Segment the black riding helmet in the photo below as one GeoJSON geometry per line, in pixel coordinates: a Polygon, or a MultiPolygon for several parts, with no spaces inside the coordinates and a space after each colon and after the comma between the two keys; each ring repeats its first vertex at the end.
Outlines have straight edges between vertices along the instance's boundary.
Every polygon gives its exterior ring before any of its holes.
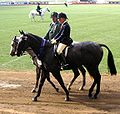
{"type": "Polygon", "coordinates": [[[60,19],[58,18],[63,18],[68,19],[66,14],[61,12],[61,13],[58,14],[57,18],[60,19]]]}
{"type": "Polygon", "coordinates": [[[56,17],[57,19],[58,13],[56,12],[52,12],[51,14],[51,18],[54,17],[56,17]]]}

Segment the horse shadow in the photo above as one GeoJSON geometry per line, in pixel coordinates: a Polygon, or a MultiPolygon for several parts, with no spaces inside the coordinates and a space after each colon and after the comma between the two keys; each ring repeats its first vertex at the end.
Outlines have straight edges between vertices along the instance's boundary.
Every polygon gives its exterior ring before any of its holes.
{"type": "MultiPolygon", "coordinates": [[[[119,111],[120,109],[119,110],[120,104],[120,92],[112,91],[101,91],[101,95],[97,97],[99,98],[97,99],[89,99],[87,95],[88,94],[88,90],[81,91],[77,90],[79,91],[74,92],[76,91],[70,91],[70,101],[65,102],[62,100],[63,101],[55,100],[51,101],[45,100],[39,101],[38,99],[38,102],[46,103],[52,105],[50,106],[54,105],[52,106],[56,105],[56,103],[60,105],[60,104],[63,105],[69,106],[73,105],[74,107],[74,105],[78,107],[82,106],[81,105],[86,107],[86,110],[92,109],[93,109],[93,112],[100,113],[108,113],[112,111],[112,112],[117,111],[119,111]],[[88,109],[87,108],[88,106],[88,109]]],[[[61,91],[58,93],[54,93],[54,95],[55,95],[59,94],[61,97],[61,94],[64,98],[64,93],[65,92],[61,91]]]]}
{"type": "Polygon", "coordinates": [[[101,95],[97,97],[99,98],[97,99],[89,99],[89,97],[87,95],[88,91],[86,89],[85,91],[73,92],[70,94],[70,99],[72,103],[82,104],[82,105],[96,109],[100,111],[109,112],[111,112],[111,110],[119,110],[120,112],[120,92],[116,91],[118,92],[114,91],[101,91],[101,95]]]}

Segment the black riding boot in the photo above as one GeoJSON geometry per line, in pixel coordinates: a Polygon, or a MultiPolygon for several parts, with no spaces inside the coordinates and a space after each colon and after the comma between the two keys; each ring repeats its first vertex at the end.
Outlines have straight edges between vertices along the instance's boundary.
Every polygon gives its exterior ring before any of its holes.
{"type": "Polygon", "coordinates": [[[68,69],[68,65],[69,66],[66,62],[66,61],[65,57],[63,53],[62,52],[59,56],[59,57],[61,64],[62,69],[68,69]]]}
{"type": "Polygon", "coordinates": [[[41,12],[39,10],[39,14],[41,17],[41,12]]]}
{"type": "Polygon", "coordinates": [[[38,10],[39,16],[41,16],[41,11],[38,10]]]}

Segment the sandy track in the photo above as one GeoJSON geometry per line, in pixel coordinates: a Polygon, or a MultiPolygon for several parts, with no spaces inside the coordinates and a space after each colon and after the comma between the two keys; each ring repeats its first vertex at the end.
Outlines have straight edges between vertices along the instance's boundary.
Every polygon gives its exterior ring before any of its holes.
{"type": "MultiPolygon", "coordinates": [[[[50,84],[46,81],[42,91],[41,95],[38,99],[38,102],[32,102],[31,99],[34,94],[30,92],[32,91],[31,90],[34,86],[35,79],[34,72],[16,72],[0,71],[0,114],[84,114],[108,114],[106,113],[113,114],[119,114],[120,112],[120,75],[114,76],[102,75],[101,86],[101,92],[98,99],[96,100],[88,99],[87,95],[91,84],[92,84],[92,80],[89,76],[85,77],[88,79],[87,80],[86,86],[84,91],[79,91],[78,89],[82,84],[82,76],[78,77],[71,89],[70,94],[70,101],[66,102],[64,100],[65,95],[62,89],[56,80],[51,76],[51,80],[55,83],[57,87],[59,87],[60,91],[61,92],[57,93],[50,84]]],[[[72,74],[67,72],[68,73],[64,72],[62,74],[65,84],[69,84],[68,83],[72,77],[72,74]]]]}

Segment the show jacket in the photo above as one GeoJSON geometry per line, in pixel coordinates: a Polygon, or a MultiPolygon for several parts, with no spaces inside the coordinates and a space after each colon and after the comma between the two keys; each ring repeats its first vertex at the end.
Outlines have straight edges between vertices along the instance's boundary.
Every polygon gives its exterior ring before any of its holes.
{"type": "Polygon", "coordinates": [[[70,28],[69,24],[65,21],[61,26],[60,32],[53,38],[58,42],[62,43],[66,45],[72,45],[70,44],[74,41],[70,38],[70,28]]]}
{"type": "Polygon", "coordinates": [[[41,9],[39,5],[37,5],[37,9],[35,10],[39,11],[41,9]]]}
{"type": "Polygon", "coordinates": [[[50,41],[52,40],[50,39],[53,39],[56,35],[56,33],[57,35],[60,30],[60,24],[58,21],[54,23],[53,21],[50,25],[50,27],[45,37],[43,38],[50,41]]]}

